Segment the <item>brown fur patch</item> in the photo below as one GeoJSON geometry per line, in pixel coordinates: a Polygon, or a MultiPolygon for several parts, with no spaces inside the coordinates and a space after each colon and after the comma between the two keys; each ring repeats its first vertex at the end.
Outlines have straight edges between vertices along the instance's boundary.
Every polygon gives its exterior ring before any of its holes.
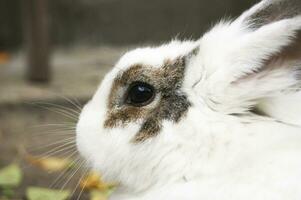
{"type": "Polygon", "coordinates": [[[120,109],[114,110],[112,110],[108,113],[108,117],[104,124],[104,127],[108,128],[110,127],[114,127],[120,125],[122,126],[123,125],[131,121],[136,120],[140,118],[145,114],[145,110],[137,107],[125,107],[120,109]]]}
{"type": "Polygon", "coordinates": [[[109,97],[107,118],[104,124],[104,128],[111,128],[120,126],[124,126],[131,122],[134,122],[138,120],[142,120],[142,126],[136,135],[133,139],[133,142],[142,142],[149,138],[157,135],[160,131],[162,127],[162,120],[169,120],[175,122],[179,122],[181,118],[187,111],[190,105],[190,103],[184,93],[180,90],[184,77],[186,58],[181,57],[173,61],[167,60],[161,68],[155,68],[148,66],[143,66],[138,64],[131,67],[129,69],[118,75],[114,81],[111,92],[109,97]],[[137,107],[125,104],[125,94],[130,84],[136,81],[146,82],[155,88],[156,94],[159,98],[158,102],[154,102],[144,107],[137,107]]]}

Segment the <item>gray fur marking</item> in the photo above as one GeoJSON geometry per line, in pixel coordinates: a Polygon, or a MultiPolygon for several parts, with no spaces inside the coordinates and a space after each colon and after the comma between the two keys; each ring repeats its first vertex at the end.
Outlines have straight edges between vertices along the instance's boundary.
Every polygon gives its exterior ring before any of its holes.
{"type": "Polygon", "coordinates": [[[267,24],[284,19],[291,18],[301,14],[301,0],[270,0],[266,5],[258,10],[246,19],[250,25],[252,29],[257,29],[267,24]]]}

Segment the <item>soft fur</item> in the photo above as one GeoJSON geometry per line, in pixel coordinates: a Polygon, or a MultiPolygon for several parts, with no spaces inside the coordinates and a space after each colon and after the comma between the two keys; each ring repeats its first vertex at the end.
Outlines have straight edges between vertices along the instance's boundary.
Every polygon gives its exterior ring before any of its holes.
{"type": "MultiPolygon", "coordinates": [[[[301,3],[297,0],[264,0],[233,21],[222,21],[197,41],[173,41],[158,47],[140,48],[126,53],[106,76],[92,99],[83,109],[77,127],[77,143],[79,151],[84,155],[93,168],[100,171],[106,179],[121,184],[111,199],[130,200],[254,200],[301,200],[301,43],[301,3]],[[149,109],[134,120],[111,127],[103,127],[109,112],[110,98],[116,78],[137,64],[159,71],[167,61],[171,62],[180,58],[184,59],[185,69],[184,77],[177,92],[187,97],[190,106],[180,120],[174,121],[170,118],[161,117],[159,133],[140,142],[132,142],[147,117],[159,103],[163,95],[158,94],[154,102],[143,109],[149,109]]],[[[155,75],[150,75],[149,80],[160,82],[155,75]]],[[[120,88],[117,92],[121,97],[125,89],[120,88]]]]}

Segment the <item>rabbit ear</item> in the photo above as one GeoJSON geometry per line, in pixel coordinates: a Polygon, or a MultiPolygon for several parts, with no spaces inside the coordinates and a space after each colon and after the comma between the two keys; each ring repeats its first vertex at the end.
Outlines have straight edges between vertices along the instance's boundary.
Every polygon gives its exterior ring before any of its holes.
{"type": "Polygon", "coordinates": [[[276,61],[280,61],[283,63],[300,60],[301,62],[301,36],[301,15],[290,19],[285,19],[265,25],[258,29],[243,36],[235,42],[237,46],[233,48],[231,53],[239,58],[240,62],[238,68],[234,68],[232,74],[236,74],[235,79],[244,76],[265,70],[272,67],[276,69],[277,65],[272,63],[276,61]]]}
{"type": "MultiPolygon", "coordinates": [[[[228,113],[244,113],[257,104],[262,99],[282,95],[286,92],[291,92],[293,89],[300,90],[301,78],[301,1],[297,0],[265,0],[256,5],[248,11],[244,13],[236,20],[231,23],[219,25],[219,27],[215,28],[204,36],[203,42],[209,51],[206,42],[210,41],[211,45],[224,47],[220,49],[216,49],[215,54],[219,56],[220,61],[215,66],[207,80],[207,89],[210,94],[210,102],[215,109],[222,110],[228,113]],[[224,35],[220,34],[222,29],[224,35]]],[[[206,49],[201,51],[205,52],[206,49]]]]}
{"type": "MultiPolygon", "coordinates": [[[[241,15],[234,23],[239,23],[243,24],[254,31],[249,37],[245,37],[246,43],[242,43],[241,48],[247,48],[252,46],[259,45],[258,48],[259,50],[261,45],[263,52],[265,48],[270,48],[270,51],[266,51],[265,60],[267,61],[278,58],[279,59],[291,60],[300,58],[301,54],[301,0],[264,0],[259,3],[241,15]],[[264,39],[266,42],[266,46],[263,42],[264,39]],[[267,44],[270,42],[271,46],[267,44]]],[[[260,56],[259,52],[256,54],[260,56]]]]}
{"type": "Polygon", "coordinates": [[[262,1],[247,11],[242,14],[237,20],[237,22],[248,24],[251,28],[257,29],[263,26],[273,22],[278,21],[283,19],[292,18],[298,15],[300,15],[301,11],[301,1],[299,0],[262,0],[262,1]]]}
{"type": "Polygon", "coordinates": [[[247,26],[253,33],[243,39],[246,42],[240,41],[242,45],[240,48],[243,49],[253,48],[255,47],[260,51],[255,54],[260,57],[265,56],[264,60],[268,60],[274,57],[289,59],[298,59],[301,55],[301,17],[301,0],[264,0],[259,3],[241,15],[233,24],[237,23],[241,26],[247,26]],[[269,47],[269,51],[265,50],[269,47]],[[275,54],[279,54],[276,57],[275,54]]]}

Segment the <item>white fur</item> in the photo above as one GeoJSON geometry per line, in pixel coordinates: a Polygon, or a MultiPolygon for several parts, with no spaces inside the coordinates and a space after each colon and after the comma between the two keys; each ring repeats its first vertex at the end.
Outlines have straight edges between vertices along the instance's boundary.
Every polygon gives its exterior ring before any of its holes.
{"type": "Polygon", "coordinates": [[[273,63],[277,69],[267,73],[266,78],[256,76],[241,80],[240,78],[256,71],[263,65],[263,61],[293,41],[296,31],[301,29],[301,17],[283,20],[266,25],[256,30],[249,29],[244,19],[270,1],[263,1],[232,22],[222,22],[197,41],[175,41],[161,46],[137,49],[124,55],[111,72],[107,74],[93,98],[83,109],[77,127],[77,144],[79,150],[91,164],[93,168],[98,170],[103,174],[105,179],[120,182],[120,188],[111,199],[142,200],[242,200],[301,200],[301,93],[293,93],[291,89],[296,86],[295,74],[289,69],[301,66],[287,62],[273,63]],[[130,142],[141,126],[141,120],[121,128],[104,129],[103,126],[106,115],[108,98],[114,78],[122,71],[134,64],[141,63],[148,66],[158,68],[168,59],[172,60],[188,53],[198,46],[200,52],[189,60],[182,89],[192,104],[186,116],[178,123],[164,121],[160,134],[141,143],[135,144],[130,142]],[[267,118],[248,114],[248,108],[256,106],[273,118],[267,118]]]}

